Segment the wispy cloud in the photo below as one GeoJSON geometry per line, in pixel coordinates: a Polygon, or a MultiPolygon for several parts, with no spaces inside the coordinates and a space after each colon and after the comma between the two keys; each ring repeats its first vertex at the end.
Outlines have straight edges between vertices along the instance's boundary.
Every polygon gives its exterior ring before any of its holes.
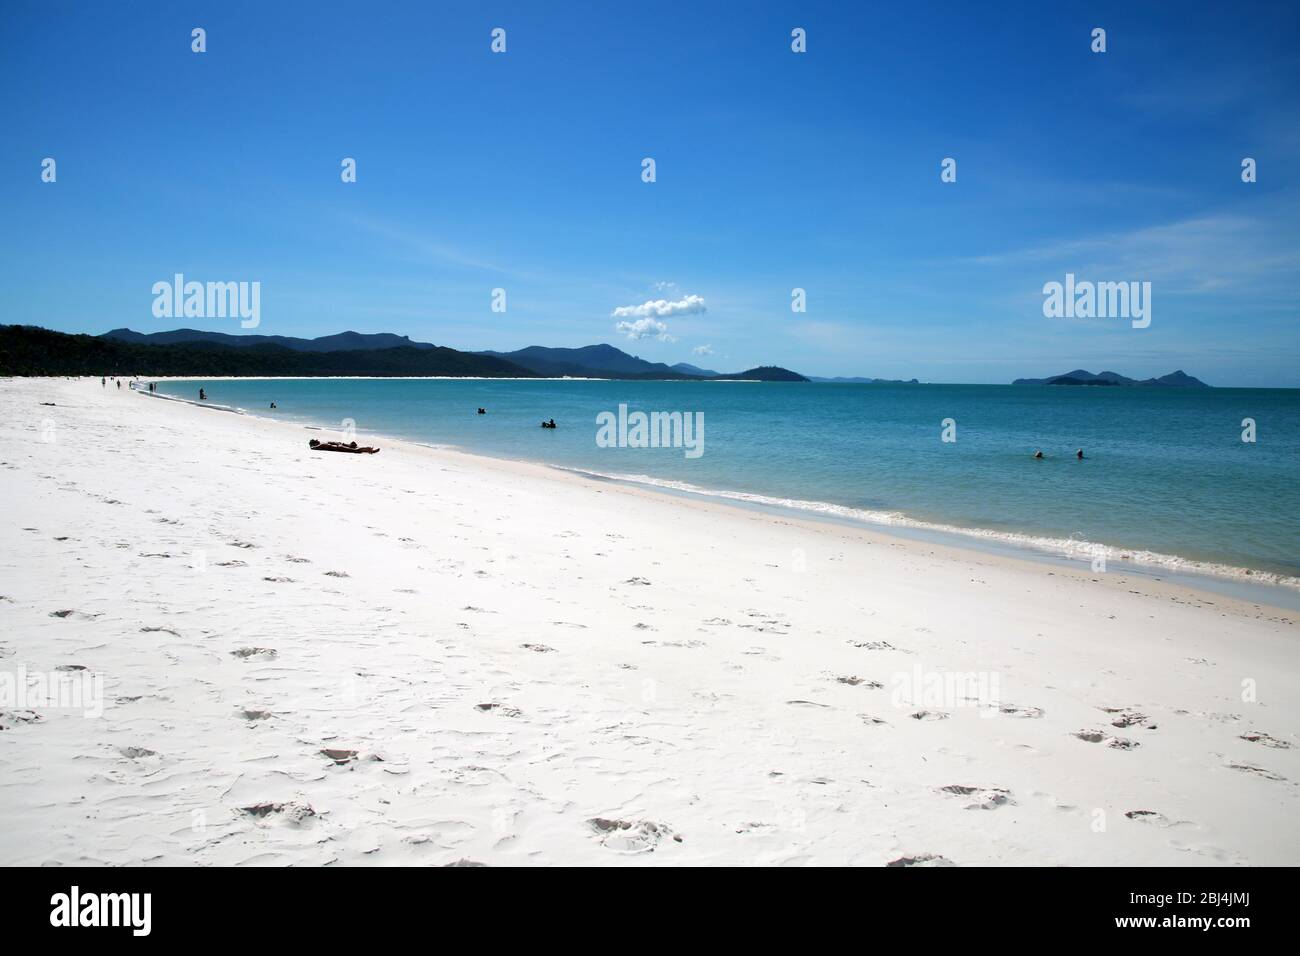
{"type": "Polygon", "coordinates": [[[965,259],[966,263],[986,267],[1051,267],[1108,278],[1164,280],[1174,291],[1196,293],[1244,285],[1284,273],[1291,276],[1300,265],[1300,253],[1274,240],[1272,223],[1237,214],[1213,214],[1121,232],[1050,242],[1014,251],[965,259]]]}
{"type": "Polygon", "coordinates": [[[715,354],[711,345],[705,344],[693,348],[692,353],[699,356],[711,356],[715,354]]]}

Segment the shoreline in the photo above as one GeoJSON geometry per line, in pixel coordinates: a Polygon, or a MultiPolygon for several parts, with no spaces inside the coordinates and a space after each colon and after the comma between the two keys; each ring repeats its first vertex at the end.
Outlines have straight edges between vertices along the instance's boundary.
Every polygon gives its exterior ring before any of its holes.
{"type": "Polygon", "coordinates": [[[0,677],[43,687],[94,679],[103,690],[94,713],[40,701],[0,702],[0,815],[25,822],[0,833],[0,864],[371,865],[478,863],[513,865],[878,865],[921,858],[959,865],[1295,865],[1300,849],[1300,616],[1116,570],[1101,574],[807,518],[779,515],[583,477],[549,467],[387,439],[374,457],[310,453],[310,427],[249,416],[203,414],[178,401],[142,402],[83,380],[0,381],[0,488],[21,515],[0,528],[0,677]]]}
{"type": "MultiPolygon", "coordinates": [[[[691,497],[712,501],[727,507],[755,508],[783,515],[871,528],[898,538],[918,538],[985,553],[1006,554],[1027,560],[1050,561],[1061,567],[1091,566],[1100,557],[1107,571],[1121,570],[1148,577],[1168,576],[1190,589],[1262,603],[1292,611],[1300,610],[1300,576],[1248,567],[1194,559],[1175,554],[1128,548],[1081,539],[1067,539],[1032,533],[968,526],[916,518],[903,512],[867,510],[828,502],[777,497],[728,489],[713,489],[646,475],[603,472],[581,467],[555,465],[533,459],[499,456],[450,444],[437,444],[371,431],[374,440],[399,441],[423,447],[451,450],[473,457],[538,465],[591,478],[650,489],[670,498],[691,497]]],[[[239,408],[143,391],[139,394],[222,411],[235,411],[254,419],[288,425],[301,424],[239,408]]],[[[200,382],[195,378],[156,379],[156,381],[200,382]]],[[[247,377],[208,378],[212,380],[243,380],[247,377]]],[[[310,427],[329,429],[329,425],[313,422],[310,427]]],[[[278,379],[258,378],[251,381],[270,381],[278,379]]]]}

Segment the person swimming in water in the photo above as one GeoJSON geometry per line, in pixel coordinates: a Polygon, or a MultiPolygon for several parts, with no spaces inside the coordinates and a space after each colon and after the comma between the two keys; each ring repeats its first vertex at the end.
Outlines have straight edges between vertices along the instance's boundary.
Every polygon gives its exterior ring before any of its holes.
{"type": "Polygon", "coordinates": [[[276,403],[273,400],[270,404],[270,409],[276,409],[277,407],[276,403]]]}
{"type": "Polygon", "coordinates": [[[477,414],[481,415],[486,414],[486,409],[481,407],[480,406],[477,410],[477,414]]]}
{"type": "Polygon", "coordinates": [[[1077,460],[1084,460],[1084,454],[1082,448],[1076,449],[1076,456],[1077,460]]]}
{"type": "Polygon", "coordinates": [[[200,387],[199,394],[199,401],[206,401],[206,394],[204,389],[200,387]]]}
{"type": "Polygon", "coordinates": [[[553,418],[548,421],[542,422],[541,427],[546,428],[555,429],[557,426],[553,418]]]}
{"type": "Polygon", "coordinates": [[[1041,450],[1036,450],[1034,454],[1034,459],[1043,459],[1044,456],[1041,450]]]}

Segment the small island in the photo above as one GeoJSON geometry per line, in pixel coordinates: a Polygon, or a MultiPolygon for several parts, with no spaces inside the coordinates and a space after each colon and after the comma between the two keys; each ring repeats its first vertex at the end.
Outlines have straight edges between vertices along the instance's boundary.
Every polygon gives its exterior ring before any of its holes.
{"type": "Polygon", "coordinates": [[[1107,370],[1096,374],[1081,369],[1046,378],[1020,378],[1013,381],[1012,385],[1067,385],[1090,386],[1147,387],[1204,388],[1213,387],[1180,370],[1155,378],[1137,380],[1107,370]]]}

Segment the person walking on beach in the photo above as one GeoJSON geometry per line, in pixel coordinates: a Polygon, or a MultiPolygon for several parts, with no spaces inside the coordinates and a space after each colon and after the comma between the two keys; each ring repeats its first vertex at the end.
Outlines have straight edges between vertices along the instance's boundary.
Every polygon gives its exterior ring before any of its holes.
{"type": "Polygon", "coordinates": [[[102,377],[101,378],[101,387],[106,387],[106,378],[102,377]]]}

